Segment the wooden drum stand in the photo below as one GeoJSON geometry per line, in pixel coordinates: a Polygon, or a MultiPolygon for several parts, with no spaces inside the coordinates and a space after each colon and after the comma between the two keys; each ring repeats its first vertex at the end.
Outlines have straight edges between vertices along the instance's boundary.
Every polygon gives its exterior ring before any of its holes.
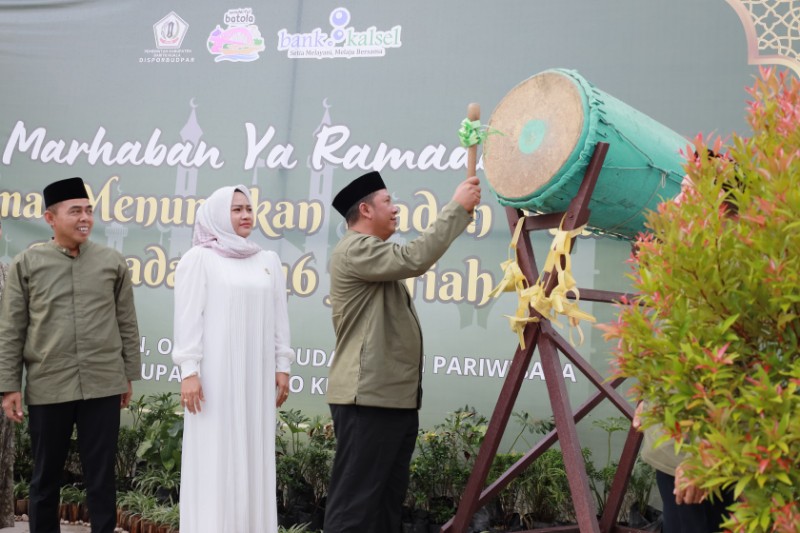
{"type": "MultiPolygon", "coordinates": [[[[503,385],[486,434],[455,516],[441,528],[442,533],[465,533],[476,510],[484,506],[555,442],[559,440],[577,519],[577,525],[537,529],[536,532],[565,532],[588,533],[635,532],[640,530],[617,525],[617,519],[642,439],[641,433],[631,427],[628,433],[603,514],[598,518],[575,425],[605,399],[610,400],[629,420],[633,419],[633,407],[615,390],[625,379],[617,378],[608,382],[555,330],[549,320],[530,308],[530,316],[538,316],[539,322],[529,322],[524,329],[525,348],[518,347],[503,385]],[[556,427],[493,483],[482,490],[518,395],[535,347],[539,347],[539,353],[556,427]],[[562,353],[599,389],[573,413],[562,374],[558,351],[562,353]]],[[[569,231],[584,225],[589,219],[588,205],[609,147],[608,143],[598,142],[580,187],[565,213],[552,213],[527,217],[517,245],[517,261],[529,284],[535,284],[539,277],[529,232],[557,228],[569,231]]],[[[581,298],[588,301],[612,303],[627,295],[609,291],[580,289],[581,298]]],[[[512,234],[523,212],[506,206],[509,227],[512,234]]],[[[545,291],[548,295],[558,282],[555,270],[544,277],[545,291]]],[[[474,150],[470,150],[471,162],[474,166],[474,150]]]]}

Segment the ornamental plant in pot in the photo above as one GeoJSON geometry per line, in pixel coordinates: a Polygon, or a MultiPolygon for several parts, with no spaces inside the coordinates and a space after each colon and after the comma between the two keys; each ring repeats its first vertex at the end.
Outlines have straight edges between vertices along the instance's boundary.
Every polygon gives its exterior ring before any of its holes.
{"type": "Polygon", "coordinates": [[[85,504],[86,498],[86,494],[85,490],[79,488],[71,485],[66,485],[60,489],[61,509],[61,518],[71,523],[77,522],[81,517],[81,506],[85,504]]]}
{"type": "Polygon", "coordinates": [[[29,483],[24,480],[16,482],[13,489],[15,501],[15,515],[20,516],[28,514],[29,490],[29,483]]]}
{"type": "Polygon", "coordinates": [[[412,510],[414,531],[416,532],[427,527],[438,531],[438,527],[454,515],[461,495],[465,487],[487,429],[488,425],[487,419],[470,406],[465,406],[448,415],[443,423],[436,425],[433,431],[420,430],[417,440],[417,453],[410,465],[410,476],[407,500],[412,510]]]}
{"type": "Polygon", "coordinates": [[[279,411],[280,422],[276,436],[276,480],[278,492],[278,516],[280,525],[289,526],[296,523],[317,522],[321,523],[324,510],[321,501],[326,491],[328,474],[333,453],[333,438],[331,429],[328,445],[323,445],[325,423],[320,417],[313,421],[298,410],[291,409],[279,411]]]}
{"type": "Polygon", "coordinates": [[[661,424],[678,449],[687,455],[683,465],[694,482],[716,496],[723,490],[732,490],[737,501],[723,527],[735,532],[800,531],[800,256],[800,82],[786,73],[763,68],[751,89],[747,118],[753,132],[749,138],[733,134],[728,146],[699,136],[687,155],[686,174],[692,185],[686,188],[679,204],[666,201],[647,219],[651,232],[638,239],[638,253],[631,258],[636,298],[621,305],[618,320],[606,327],[608,338],[617,340],[616,359],[619,375],[637,378],[637,396],[647,399],[643,425],[661,424]]]}

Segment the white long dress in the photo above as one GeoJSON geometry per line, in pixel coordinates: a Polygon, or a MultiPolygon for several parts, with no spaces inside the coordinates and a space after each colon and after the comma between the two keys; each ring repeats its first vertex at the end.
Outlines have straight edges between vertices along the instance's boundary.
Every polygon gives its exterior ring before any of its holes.
{"type": "Polygon", "coordinates": [[[206,248],[195,246],[184,255],[176,269],[173,361],[180,365],[182,377],[199,370],[205,401],[199,414],[185,412],[180,495],[180,533],[232,533],[277,532],[275,468],[275,430],[276,424],[275,371],[288,372],[295,356],[290,347],[285,282],[277,253],[263,251],[244,259],[225,258],[206,248]]]}

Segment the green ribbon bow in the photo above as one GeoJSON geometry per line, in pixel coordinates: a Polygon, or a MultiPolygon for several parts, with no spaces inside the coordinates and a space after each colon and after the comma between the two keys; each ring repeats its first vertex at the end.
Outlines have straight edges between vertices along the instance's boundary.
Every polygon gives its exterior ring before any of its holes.
{"type": "Polygon", "coordinates": [[[494,129],[489,130],[488,126],[482,125],[479,120],[470,121],[467,117],[461,122],[461,126],[458,132],[460,142],[463,147],[468,147],[483,143],[488,136],[492,134],[498,134],[502,135],[502,132],[494,129]]]}

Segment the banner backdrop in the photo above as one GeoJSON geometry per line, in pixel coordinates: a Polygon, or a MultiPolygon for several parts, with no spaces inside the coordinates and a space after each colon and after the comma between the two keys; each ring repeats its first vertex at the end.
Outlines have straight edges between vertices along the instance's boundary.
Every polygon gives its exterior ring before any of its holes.
{"type": "MultiPolygon", "coordinates": [[[[203,198],[222,185],[242,183],[251,188],[257,221],[252,239],[281,256],[287,279],[293,345],[297,352],[288,405],[310,414],[327,414],[324,393],[335,342],[327,297],[329,252],[344,230],[341,217],[329,206],[335,192],[364,171],[380,169],[400,208],[398,242],[411,240],[427,227],[465,175],[466,155],[455,134],[470,102],[481,103],[485,122],[498,101],[516,84],[552,66],[574,69],[602,89],[690,139],[699,132],[747,132],[743,112],[758,53],[756,25],[746,23],[758,4],[770,11],[780,2],[732,1],[553,0],[485,2],[457,0],[391,2],[298,0],[245,3],[210,1],[0,0],[0,61],[3,73],[0,103],[0,214],[3,224],[0,260],[8,262],[25,247],[51,237],[42,217],[41,189],[51,180],[81,175],[90,186],[95,209],[93,240],[118,249],[127,259],[134,282],[141,337],[143,382],[135,383],[135,395],[179,390],[178,373],[171,361],[174,268],[190,245],[195,212],[203,198]]],[[[425,344],[423,428],[441,422],[447,412],[468,404],[490,415],[517,343],[503,314],[514,314],[514,295],[489,300],[488,293],[501,277],[499,263],[507,258],[510,236],[503,211],[486,186],[477,220],[427,274],[407,281],[421,318],[425,344]]],[[[573,265],[580,286],[624,291],[628,243],[590,237],[579,241],[573,265]]],[[[536,354],[516,408],[540,419],[551,416],[542,372],[536,354]]],[[[597,330],[585,327],[586,340],[580,352],[603,372],[607,368],[607,348],[597,330]]],[[[563,366],[574,404],[586,398],[592,387],[569,363],[563,366]]],[[[613,307],[583,302],[582,307],[604,321],[613,317],[613,307]]],[[[789,48],[773,41],[773,56],[790,65],[789,48]]],[[[533,241],[542,259],[549,240],[538,234],[533,241]]]]}

